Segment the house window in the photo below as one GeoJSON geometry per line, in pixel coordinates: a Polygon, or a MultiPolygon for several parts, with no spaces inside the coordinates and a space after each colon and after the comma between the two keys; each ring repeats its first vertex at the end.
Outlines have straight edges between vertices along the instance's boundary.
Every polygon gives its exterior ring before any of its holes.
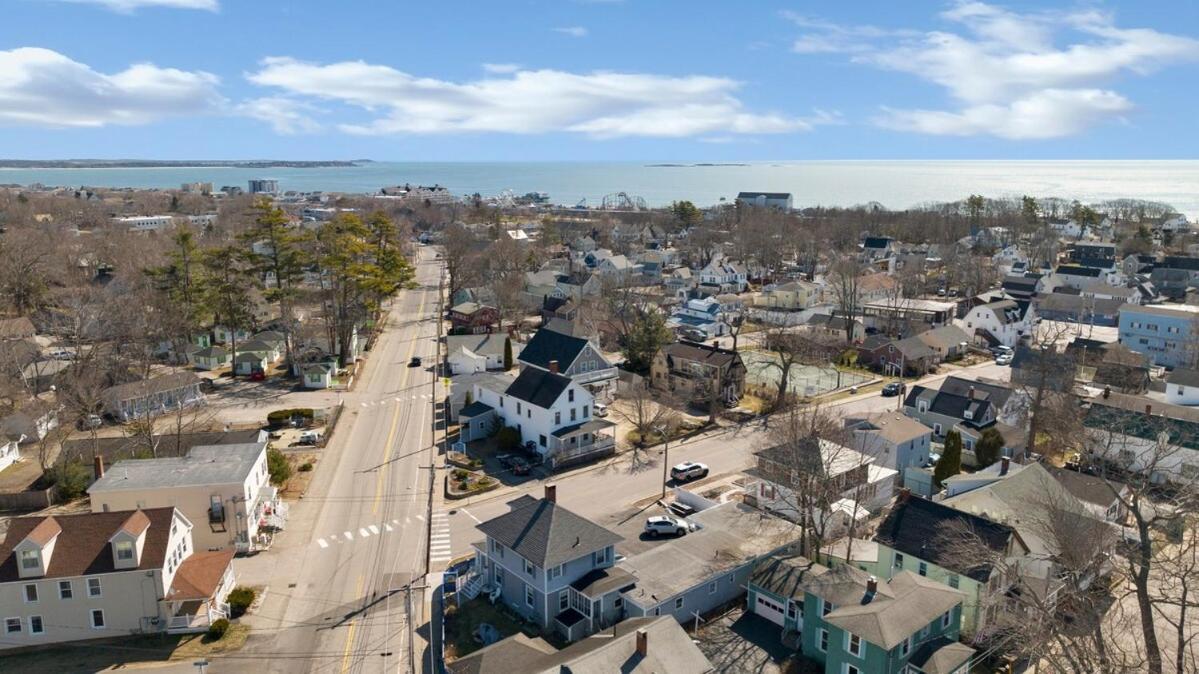
{"type": "Polygon", "coordinates": [[[934,423],[933,428],[935,435],[939,436],[943,435],[942,430],[942,425],[939,423],[934,423]]]}
{"type": "Polygon", "coordinates": [[[570,407],[570,419],[572,422],[576,421],[577,412],[576,408],[572,407],[571,409],[570,407]]]}
{"type": "Polygon", "coordinates": [[[44,634],[44,626],[42,616],[35,616],[29,616],[29,630],[31,634],[44,634]]]}
{"type": "Polygon", "coordinates": [[[818,647],[821,652],[827,652],[828,648],[829,638],[829,634],[827,630],[821,629],[819,632],[819,636],[818,647]]]}
{"type": "Polygon", "coordinates": [[[73,586],[71,581],[59,581],[58,588],[59,588],[60,598],[64,600],[73,598],[73,586]]]}
{"type": "Polygon", "coordinates": [[[518,416],[522,413],[522,404],[518,400],[517,404],[517,408],[516,410],[518,416]]]}
{"type": "Polygon", "coordinates": [[[13,618],[6,618],[5,623],[5,632],[8,634],[21,632],[22,628],[22,620],[18,617],[13,618]]]}
{"type": "Polygon", "coordinates": [[[927,576],[928,566],[926,562],[921,561],[918,565],[918,574],[922,576],[927,576]]]}
{"type": "Polygon", "coordinates": [[[904,565],[904,556],[899,553],[895,553],[893,567],[899,569],[903,569],[904,565]]]}
{"type": "Polygon", "coordinates": [[[589,418],[590,412],[590,408],[586,406],[582,406],[582,417],[585,419],[589,418]]]}
{"type": "Polygon", "coordinates": [[[87,581],[88,593],[89,597],[102,597],[102,586],[100,578],[88,578],[87,581]]]}
{"type": "Polygon", "coordinates": [[[525,588],[525,602],[528,607],[533,607],[535,598],[532,586],[526,585],[525,588]]]}
{"type": "Polygon", "coordinates": [[[90,613],[91,615],[91,626],[95,629],[100,629],[105,627],[105,620],[104,611],[101,609],[92,609],[90,613]]]}
{"type": "Polygon", "coordinates": [[[675,599],[674,606],[675,610],[682,609],[684,605],[684,597],[681,596],[675,599]]]}
{"type": "Polygon", "coordinates": [[[711,581],[708,586],[708,590],[709,594],[715,594],[719,584],[715,581],[711,581]]]}
{"type": "Polygon", "coordinates": [[[616,609],[619,609],[623,607],[623,597],[616,597],[613,603],[613,607],[616,609]]]}
{"type": "Polygon", "coordinates": [[[22,568],[27,569],[36,569],[40,567],[40,553],[36,550],[23,550],[20,554],[22,568]]]}
{"type": "Polygon", "coordinates": [[[918,412],[922,413],[926,413],[928,410],[928,405],[926,401],[918,401],[917,406],[918,412]]]}
{"type": "Polygon", "coordinates": [[[572,389],[568,389],[568,402],[574,402],[574,397],[575,391],[572,389]]]}
{"type": "Polygon", "coordinates": [[[828,615],[831,611],[835,609],[835,605],[833,603],[823,599],[821,599],[822,608],[821,609],[821,613],[822,617],[828,615]]]}
{"type": "Polygon", "coordinates": [[[563,611],[567,609],[569,605],[569,590],[564,590],[559,593],[559,611],[563,611]]]}
{"type": "Polygon", "coordinates": [[[947,583],[950,587],[955,589],[959,588],[959,576],[956,574],[950,574],[947,579],[947,583]]]}
{"type": "Polygon", "coordinates": [[[118,560],[132,560],[134,557],[134,543],[130,541],[119,541],[116,545],[116,556],[118,560]]]}
{"type": "Polygon", "coordinates": [[[563,571],[563,565],[557,565],[559,566],[552,567],[549,571],[549,578],[553,579],[557,578],[561,576],[563,571]]]}
{"type": "Polygon", "coordinates": [[[38,600],[38,588],[36,584],[26,584],[24,587],[24,598],[26,603],[36,603],[38,600]]]}
{"type": "Polygon", "coordinates": [[[524,565],[525,573],[529,575],[534,575],[535,569],[534,565],[528,560],[524,560],[524,565]]]}
{"type": "Polygon", "coordinates": [[[856,657],[861,657],[862,653],[862,645],[861,638],[857,635],[851,633],[847,633],[847,641],[846,648],[847,652],[856,657]]]}
{"type": "Polygon", "coordinates": [[[900,645],[900,657],[906,657],[910,653],[911,645],[911,637],[906,638],[900,645]]]}
{"type": "Polygon", "coordinates": [[[539,443],[541,447],[546,447],[547,443],[547,440],[545,435],[539,435],[539,443]]]}
{"type": "Polygon", "coordinates": [[[561,413],[558,411],[555,412],[554,420],[554,424],[556,425],[560,425],[561,423],[561,413]]]}
{"type": "Polygon", "coordinates": [[[607,559],[607,553],[608,547],[593,553],[593,565],[600,565],[606,563],[607,559]]]}
{"type": "Polygon", "coordinates": [[[940,619],[940,623],[941,629],[945,629],[949,626],[951,619],[952,609],[942,615],[940,619]]]}

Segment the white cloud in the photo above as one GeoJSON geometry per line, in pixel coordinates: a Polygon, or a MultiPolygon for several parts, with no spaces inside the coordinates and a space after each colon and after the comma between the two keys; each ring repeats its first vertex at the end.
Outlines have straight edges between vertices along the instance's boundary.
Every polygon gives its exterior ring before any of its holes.
{"type": "Polygon", "coordinates": [[[834,122],[834,116],[822,112],[809,119],[747,111],[734,94],[741,84],[728,78],[701,76],[675,77],[636,73],[594,72],[582,74],[551,70],[522,70],[463,83],[419,77],[385,66],[356,61],[315,64],[284,57],[264,59],[259,70],[246,75],[251,82],[281,90],[284,96],[333,101],[357,108],[371,116],[366,122],[340,124],[338,128],[347,133],[366,135],[426,134],[472,132],[493,132],[523,134],[566,132],[601,138],[624,136],[684,137],[717,134],[772,134],[808,130],[815,125],[834,122]]]}
{"type": "Polygon", "coordinates": [[[1110,87],[1120,76],[1145,75],[1168,65],[1199,60],[1199,40],[1148,29],[1117,28],[1112,16],[1097,11],[1016,13],[996,6],[971,0],[962,0],[940,14],[940,18],[960,29],[900,34],[868,26],[844,26],[790,15],[801,27],[813,31],[798,38],[794,49],[806,53],[833,52],[850,54],[852,61],[915,76],[942,87],[959,106],[949,110],[899,110],[886,108],[876,121],[884,127],[947,135],[991,135],[1014,139],[1041,139],[1071,135],[1108,120],[1121,118],[1135,107],[1132,102],[1110,87]]]}
{"type": "Polygon", "coordinates": [[[587,36],[589,32],[587,28],[580,26],[569,26],[565,27],[557,27],[553,28],[553,31],[576,38],[582,38],[587,36]]]}
{"type": "Polygon", "coordinates": [[[247,101],[237,106],[237,112],[245,116],[269,123],[276,132],[285,135],[316,132],[323,128],[309,113],[318,111],[316,106],[284,97],[266,97],[247,101]]]}
{"type": "Polygon", "coordinates": [[[519,64],[505,63],[484,63],[482,66],[485,72],[493,74],[510,74],[518,71],[522,68],[519,64]]]}
{"type": "Polygon", "coordinates": [[[138,125],[169,117],[217,111],[226,103],[217,91],[218,77],[205,72],[161,68],[151,64],[136,64],[114,74],[100,73],[55,51],[41,48],[19,48],[0,52],[0,124],[51,127],[98,127],[106,125],[138,125]]]}
{"type": "Polygon", "coordinates": [[[52,0],[59,2],[69,2],[81,4],[90,4],[99,5],[116,12],[130,13],[142,8],[153,7],[215,11],[219,10],[218,0],[52,0]]]}

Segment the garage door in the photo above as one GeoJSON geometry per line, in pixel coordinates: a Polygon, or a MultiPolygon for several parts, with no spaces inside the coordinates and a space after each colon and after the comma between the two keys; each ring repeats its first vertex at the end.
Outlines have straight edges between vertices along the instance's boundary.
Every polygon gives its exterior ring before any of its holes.
{"type": "Polygon", "coordinates": [[[785,610],[783,606],[769,598],[758,594],[756,598],[754,609],[756,614],[763,617],[780,626],[784,625],[785,610]]]}

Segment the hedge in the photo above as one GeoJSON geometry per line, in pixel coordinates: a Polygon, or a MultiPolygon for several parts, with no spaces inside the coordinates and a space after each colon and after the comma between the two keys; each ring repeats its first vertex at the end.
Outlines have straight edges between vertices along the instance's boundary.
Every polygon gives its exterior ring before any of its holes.
{"type": "Polygon", "coordinates": [[[278,410],[268,413],[267,418],[268,425],[273,428],[283,426],[289,423],[296,418],[303,419],[306,423],[312,421],[315,415],[313,409],[309,408],[295,408],[278,410]]]}

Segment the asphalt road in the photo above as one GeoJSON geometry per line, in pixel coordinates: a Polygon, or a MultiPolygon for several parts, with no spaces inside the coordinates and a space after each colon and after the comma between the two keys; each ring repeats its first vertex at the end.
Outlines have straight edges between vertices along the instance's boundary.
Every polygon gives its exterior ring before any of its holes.
{"type": "Polygon", "coordinates": [[[411,643],[409,624],[423,625],[421,589],[412,590],[410,608],[405,586],[411,579],[420,584],[425,564],[432,434],[432,366],[435,362],[438,265],[424,249],[416,271],[419,289],[403,291],[391,304],[387,327],[372,349],[354,391],[345,395],[343,414],[318,465],[317,473],[304,499],[292,505],[288,524],[269,552],[238,562],[240,583],[270,584],[263,605],[247,618],[253,630],[248,646],[237,657],[213,659],[210,671],[328,672],[408,671],[410,649],[420,659],[424,645],[411,643]],[[424,367],[407,367],[413,355],[423,357],[424,367]]]}
{"type": "MultiPolygon", "coordinates": [[[[577,513],[610,528],[626,529],[626,520],[636,514],[647,498],[662,493],[662,452],[657,448],[633,460],[626,453],[596,465],[558,476],[549,480],[528,482],[515,491],[507,490],[443,506],[449,523],[450,546],[453,558],[471,554],[470,544],[483,538],[474,525],[507,512],[506,503],[522,494],[541,496],[546,482],[557,483],[557,501],[577,513]]],[[[712,481],[740,472],[754,464],[753,453],[769,443],[769,430],[756,422],[678,443],[671,443],[668,460],[670,466],[685,460],[704,462],[710,467],[712,481]]],[[[853,414],[897,409],[900,398],[885,398],[875,392],[843,398],[827,406],[843,416],[853,414]]],[[[939,373],[922,379],[917,383],[935,387],[950,374],[958,374],[972,378],[982,377],[1007,381],[1011,369],[988,362],[965,368],[942,368],[939,373]]]]}

